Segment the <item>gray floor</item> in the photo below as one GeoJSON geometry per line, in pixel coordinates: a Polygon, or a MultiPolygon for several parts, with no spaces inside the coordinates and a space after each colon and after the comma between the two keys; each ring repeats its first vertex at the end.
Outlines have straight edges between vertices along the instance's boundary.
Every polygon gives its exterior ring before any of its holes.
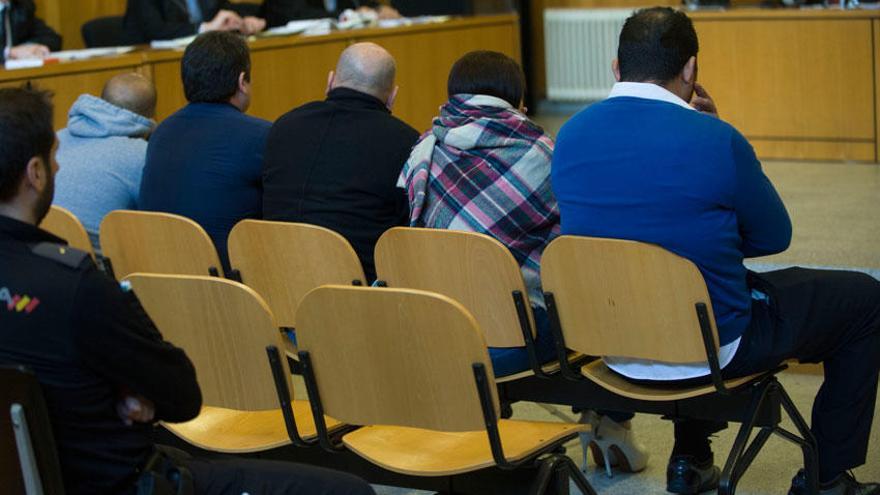
{"type": "MultiPolygon", "coordinates": [[[[791,248],[782,254],[755,260],[756,265],[769,268],[793,264],[857,268],[880,276],[880,165],[780,161],[763,163],[765,170],[780,192],[793,219],[794,236],[791,248]]],[[[639,437],[648,447],[652,457],[646,470],[636,475],[616,475],[611,479],[592,465],[588,471],[588,478],[599,493],[607,495],[665,494],[665,461],[671,448],[671,424],[654,416],[640,415],[633,421],[639,437]]],[[[797,469],[800,455],[796,448],[777,438],[772,438],[743,479],[737,493],[744,495],[786,494],[792,476],[797,469]]],[[[813,398],[821,382],[821,376],[795,370],[785,372],[780,379],[808,420],[813,398]]],[[[515,418],[552,421],[571,420],[574,416],[565,408],[534,404],[516,404],[515,418]]],[[[880,481],[880,421],[875,417],[869,456],[866,464],[854,471],[859,479],[880,481]]],[[[734,438],[735,428],[719,433],[714,442],[717,462],[723,462],[734,438]]],[[[378,495],[411,495],[427,493],[397,488],[377,487],[378,495]]],[[[556,132],[564,119],[560,117],[546,116],[539,121],[552,132],[556,132]]],[[[571,445],[568,453],[579,462],[581,454],[579,446],[571,445]]]]}

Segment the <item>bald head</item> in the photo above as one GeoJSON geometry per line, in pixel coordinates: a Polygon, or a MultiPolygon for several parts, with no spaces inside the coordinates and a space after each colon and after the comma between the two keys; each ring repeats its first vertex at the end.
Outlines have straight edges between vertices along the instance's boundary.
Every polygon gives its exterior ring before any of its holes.
{"type": "Polygon", "coordinates": [[[387,101],[393,93],[396,68],[394,58],[383,48],[376,44],[367,42],[354,44],[345,49],[339,59],[335,73],[332,88],[345,87],[369,94],[383,101],[387,101]]]}
{"type": "Polygon", "coordinates": [[[136,73],[129,73],[116,76],[110,79],[105,85],[102,92],[101,98],[116,106],[120,107],[148,118],[154,118],[157,98],[156,89],[150,80],[136,73]]]}

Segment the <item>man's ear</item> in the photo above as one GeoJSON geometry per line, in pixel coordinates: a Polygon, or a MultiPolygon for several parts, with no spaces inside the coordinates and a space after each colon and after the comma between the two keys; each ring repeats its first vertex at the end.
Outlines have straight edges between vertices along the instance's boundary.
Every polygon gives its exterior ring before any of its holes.
{"type": "Polygon", "coordinates": [[[241,93],[248,94],[249,92],[248,84],[249,84],[248,78],[245,72],[241,72],[238,79],[238,89],[241,93]]]}
{"type": "Polygon", "coordinates": [[[616,57],[612,61],[611,66],[612,72],[615,78],[615,82],[620,82],[621,79],[619,67],[619,61],[616,57]]]}
{"type": "Polygon", "coordinates": [[[689,86],[694,84],[696,75],[696,56],[690,57],[682,70],[681,76],[684,83],[689,86]]]}
{"type": "Polygon", "coordinates": [[[399,90],[399,86],[395,86],[388,98],[387,97],[386,103],[386,107],[390,110],[392,109],[396,101],[398,94],[399,90]]]}
{"type": "Polygon", "coordinates": [[[45,188],[49,181],[49,170],[42,158],[34,156],[30,159],[26,167],[25,174],[25,183],[27,188],[33,189],[38,192],[42,192],[45,188]]]}
{"type": "Polygon", "coordinates": [[[328,75],[326,93],[328,93],[333,89],[333,85],[335,78],[335,71],[331,70],[328,75]]]}

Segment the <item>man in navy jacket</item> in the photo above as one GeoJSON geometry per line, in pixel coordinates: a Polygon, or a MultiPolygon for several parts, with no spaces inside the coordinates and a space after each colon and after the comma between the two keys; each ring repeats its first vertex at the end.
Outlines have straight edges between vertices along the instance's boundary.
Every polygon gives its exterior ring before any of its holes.
{"type": "Polygon", "coordinates": [[[125,29],[134,40],[144,42],[185,37],[208,31],[237,31],[247,35],[253,34],[263,30],[267,24],[259,15],[260,5],[246,3],[233,3],[227,0],[128,0],[123,24],[125,29]]]}
{"type": "MultiPolygon", "coordinates": [[[[624,25],[613,70],[618,81],[609,98],[578,113],[560,132],[553,161],[552,182],[560,206],[563,234],[629,239],[657,244],[692,261],[701,270],[710,294],[720,338],[719,359],[726,377],[745,376],[773,368],[788,359],[825,363],[825,381],[813,404],[812,429],[819,446],[820,480],[823,494],[867,495],[880,493],[880,485],[857,483],[846,471],[865,462],[876,396],[880,351],[880,282],[863,273],[811,270],[797,268],[758,274],[747,271],[742,260],[781,252],[789,246],[792,229],[785,207],[746,139],[735,128],[717,118],[714,102],[696,81],[698,41],[692,24],[685,14],[665,7],[638,11],[624,25]]],[[[719,479],[707,437],[725,426],[722,422],[686,421],[675,423],[675,443],[667,472],[667,491],[692,494],[715,488],[719,479]]],[[[707,363],[673,364],[606,358],[609,367],[628,378],[639,380],[707,380],[707,363]]],[[[807,494],[802,472],[793,479],[791,495],[807,494]]]]}

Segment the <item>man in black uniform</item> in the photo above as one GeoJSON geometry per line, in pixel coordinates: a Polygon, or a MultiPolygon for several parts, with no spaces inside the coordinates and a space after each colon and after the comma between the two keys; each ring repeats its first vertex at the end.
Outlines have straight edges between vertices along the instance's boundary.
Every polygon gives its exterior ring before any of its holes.
{"type": "MultiPolygon", "coordinates": [[[[150,440],[152,425],[157,420],[177,422],[194,418],[201,408],[201,395],[192,364],[182,350],[165,342],[132,293],[126,291],[96,269],[88,254],[65,246],[65,241],[37,228],[52,202],[56,164],[54,158],[55,137],[52,125],[52,110],[48,95],[31,89],[0,89],[0,363],[24,364],[32,369],[43,387],[59,455],[66,491],[71,495],[109,493],[148,494],[154,491],[136,491],[150,475],[138,473],[158,452],[150,440]]],[[[195,490],[174,493],[257,493],[367,495],[373,493],[369,485],[350,475],[287,463],[244,460],[208,460],[186,458],[168,461],[190,475],[195,490]]]]}

